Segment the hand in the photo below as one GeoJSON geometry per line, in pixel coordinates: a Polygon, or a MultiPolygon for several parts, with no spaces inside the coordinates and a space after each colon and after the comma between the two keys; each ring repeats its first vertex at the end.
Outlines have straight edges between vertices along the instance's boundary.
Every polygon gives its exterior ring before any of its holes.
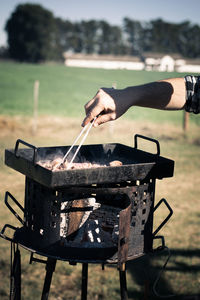
{"type": "Polygon", "coordinates": [[[82,126],[84,126],[90,122],[96,117],[97,117],[96,121],[94,123],[94,127],[97,127],[99,125],[112,120],[115,120],[121,116],[129,107],[127,104],[127,101],[123,100],[123,90],[116,89],[110,88],[101,88],[97,93],[93,99],[88,102],[85,106],[86,117],[83,121],[82,126]]]}

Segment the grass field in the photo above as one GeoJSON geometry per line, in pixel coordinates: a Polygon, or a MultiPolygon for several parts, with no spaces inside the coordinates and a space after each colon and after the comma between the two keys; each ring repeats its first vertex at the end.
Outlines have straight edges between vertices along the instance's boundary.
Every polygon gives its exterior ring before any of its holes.
{"type": "MultiPolygon", "coordinates": [[[[138,84],[162,78],[176,76],[181,74],[148,72],[114,71],[68,68],[61,65],[33,65],[6,63],[0,63],[0,201],[1,205],[0,214],[0,229],[6,223],[19,226],[18,222],[8,210],[4,204],[4,194],[8,189],[23,205],[24,195],[24,176],[4,165],[4,148],[13,148],[17,138],[21,138],[36,146],[69,145],[80,130],[80,123],[84,115],[83,104],[91,98],[100,86],[111,86],[114,82],[120,88],[133,84],[138,84]],[[36,134],[32,134],[33,122],[32,114],[33,108],[33,85],[35,80],[40,80],[39,108],[38,127],[36,134]]],[[[162,155],[175,161],[175,177],[156,181],[156,203],[164,196],[173,208],[174,213],[171,219],[161,232],[165,237],[166,244],[171,251],[171,257],[165,271],[162,275],[157,287],[156,291],[163,296],[175,295],[173,299],[183,299],[183,296],[190,296],[200,294],[200,196],[199,161],[200,147],[199,116],[191,116],[188,132],[182,132],[182,112],[160,112],[155,110],[135,109],[122,118],[111,124],[106,124],[92,130],[87,139],[87,143],[117,142],[133,146],[133,135],[139,133],[157,139],[160,143],[162,155]]],[[[167,250],[158,255],[146,257],[127,263],[127,273],[129,299],[139,300],[144,299],[144,286],[148,281],[150,285],[150,296],[146,299],[160,299],[152,294],[153,283],[167,257],[167,250]]],[[[81,265],[71,266],[67,263],[58,261],[53,278],[49,300],[80,300],[81,272],[81,265]]],[[[97,300],[120,299],[118,273],[115,266],[107,266],[103,272],[100,265],[89,265],[88,300],[92,299],[97,300]]],[[[45,272],[44,265],[37,264],[29,265],[29,252],[20,248],[22,256],[22,300],[33,300],[40,299],[45,272]]],[[[0,299],[4,300],[8,299],[9,289],[10,244],[1,238],[0,243],[0,299]]],[[[156,213],[154,220],[155,229],[159,225],[167,213],[163,206],[156,213]]],[[[152,152],[156,150],[151,143],[145,143],[140,146],[152,152]]]]}
{"type": "MultiPolygon", "coordinates": [[[[39,65],[4,63],[0,61],[0,113],[8,115],[27,115],[31,116],[33,113],[33,88],[35,80],[39,80],[40,84],[39,93],[39,115],[47,114],[54,115],[76,117],[84,117],[84,112],[83,105],[94,96],[97,90],[101,87],[110,87],[114,84],[119,88],[124,88],[128,86],[141,84],[164,78],[180,76],[184,76],[184,74],[172,73],[139,71],[117,70],[90,69],[74,68],[65,67],[64,65],[39,65]]],[[[182,122],[182,112],[165,112],[154,110],[135,108],[126,113],[126,118],[131,119],[150,120],[154,122],[172,122],[177,124],[182,122]]],[[[195,122],[199,122],[199,118],[191,115],[191,119],[195,122]]]]}

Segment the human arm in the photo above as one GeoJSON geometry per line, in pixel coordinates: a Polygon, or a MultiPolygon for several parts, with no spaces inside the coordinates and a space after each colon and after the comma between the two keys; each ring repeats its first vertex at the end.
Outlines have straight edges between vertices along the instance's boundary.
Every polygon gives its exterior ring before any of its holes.
{"type": "Polygon", "coordinates": [[[108,121],[114,120],[118,118],[126,112],[130,107],[135,106],[145,107],[166,110],[179,110],[184,109],[186,105],[187,95],[188,94],[186,89],[185,78],[171,78],[142,85],[129,87],[122,89],[103,88],[99,90],[93,99],[88,102],[85,106],[86,118],[83,120],[82,127],[95,118],[96,116],[97,118],[93,126],[97,126],[104,123],[108,121]]]}

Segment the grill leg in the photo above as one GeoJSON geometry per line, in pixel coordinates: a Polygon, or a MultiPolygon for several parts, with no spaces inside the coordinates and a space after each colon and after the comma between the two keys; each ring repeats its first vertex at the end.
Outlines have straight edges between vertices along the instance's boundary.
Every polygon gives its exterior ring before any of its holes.
{"type": "Polygon", "coordinates": [[[46,275],[44,284],[42,294],[41,300],[47,300],[49,295],[50,287],[53,273],[55,269],[56,264],[56,260],[51,258],[49,258],[47,259],[46,268],[46,275]]]}
{"type": "Polygon", "coordinates": [[[126,279],[126,275],[125,264],[123,264],[122,267],[122,269],[119,269],[120,284],[121,300],[128,300],[127,285],[126,279]]]}
{"type": "Polygon", "coordinates": [[[87,292],[88,276],[88,263],[83,263],[82,266],[82,285],[81,296],[81,300],[87,300],[87,292]]]}

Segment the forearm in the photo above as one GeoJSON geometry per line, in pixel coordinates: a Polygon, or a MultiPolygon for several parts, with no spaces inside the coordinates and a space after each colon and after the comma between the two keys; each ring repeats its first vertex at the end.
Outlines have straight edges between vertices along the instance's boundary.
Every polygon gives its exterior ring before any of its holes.
{"type": "Polygon", "coordinates": [[[151,108],[167,110],[179,110],[184,108],[186,99],[185,84],[184,78],[174,78],[172,79],[167,79],[138,86],[128,87],[123,90],[122,96],[124,97],[124,101],[127,101],[129,107],[134,106],[146,107],[151,108]]]}
{"type": "Polygon", "coordinates": [[[128,87],[124,89],[101,88],[94,97],[94,98],[85,105],[86,116],[82,124],[83,127],[89,122],[91,122],[97,116],[94,127],[109,121],[115,120],[125,113],[130,108],[136,106],[159,109],[166,110],[179,110],[184,109],[189,112],[200,113],[200,76],[195,76],[189,75],[184,78],[172,78],[137,86],[128,87]]]}

